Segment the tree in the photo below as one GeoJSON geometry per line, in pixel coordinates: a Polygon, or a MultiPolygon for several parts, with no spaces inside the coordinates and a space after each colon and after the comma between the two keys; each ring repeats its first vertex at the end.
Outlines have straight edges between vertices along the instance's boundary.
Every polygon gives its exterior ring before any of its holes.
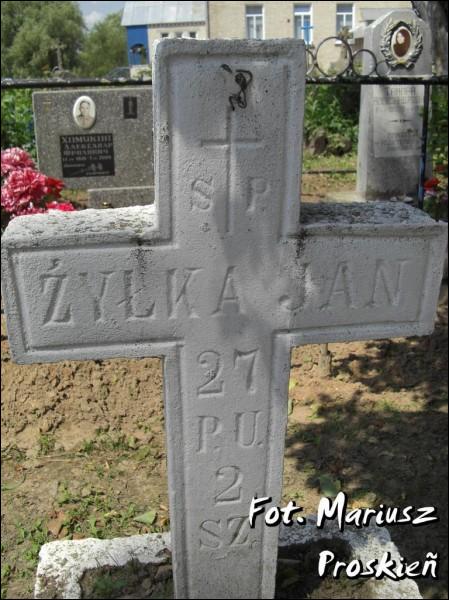
{"type": "Polygon", "coordinates": [[[435,65],[437,74],[447,74],[448,70],[448,6],[447,2],[439,1],[413,1],[412,4],[415,11],[422,19],[428,22],[432,33],[432,47],[433,61],[435,65]]]}
{"type": "Polygon", "coordinates": [[[2,1],[1,45],[2,59],[2,77],[43,77],[56,66],[66,69],[72,69],[76,67],[79,61],[79,53],[84,41],[85,25],[77,2],[67,1],[2,1]]]}
{"type": "Polygon", "coordinates": [[[121,13],[115,13],[109,15],[103,20],[95,25],[91,31],[87,36],[83,51],[80,56],[80,67],[79,71],[82,76],[91,76],[93,77],[106,75],[112,68],[128,64],[126,34],[125,28],[121,26],[121,13]]]}

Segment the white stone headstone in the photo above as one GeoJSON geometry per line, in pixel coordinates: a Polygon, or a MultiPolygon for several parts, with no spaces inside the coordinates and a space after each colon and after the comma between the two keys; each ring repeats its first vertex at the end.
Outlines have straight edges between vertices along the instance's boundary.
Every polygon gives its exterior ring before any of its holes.
{"type": "Polygon", "coordinates": [[[250,529],[248,517],[252,497],[270,496],[274,505],[280,501],[291,346],[301,344],[425,334],[432,330],[441,278],[446,226],[403,204],[304,206],[299,225],[299,182],[305,78],[305,49],[302,41],[165,40],[157,46],[153,71],[157,194],[154,207],[39,215],[14,219],[3,236],[4,297],[12,355],[17,362],[30,362],[119,357],[163,356],[173,562],[177,598],[273,598],[279,529],[266,527],[261,519],[250,529]]]}
{"type": "MultiPolygon", "coordinates": [[[[416,196],[419,183],[422,124],[422,113],[424,102],[424,86],[408,84],[404,85],[363,85],[361,91],[358,148],[357,191],[368,199],[383,199],[395,196],[416,196]]],[[[378,63],[378,74],[399,77],[428,76],[432,75],[430,29],[426,22],[418,18],[411,9],[391,12],[381,17],[365,29],[363,47],[374,54],[378,63]]],[[[366,54],[366,74],[372,70],[372,57],[366,54]]]]}

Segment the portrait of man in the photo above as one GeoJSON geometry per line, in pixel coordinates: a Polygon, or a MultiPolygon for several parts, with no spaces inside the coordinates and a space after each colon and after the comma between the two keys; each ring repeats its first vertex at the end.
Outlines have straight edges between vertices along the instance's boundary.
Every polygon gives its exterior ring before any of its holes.
{"type": "Polygon", "coordinates": [[[96,118],[95,104],[91,98],[87,96],[82,96],[76,100],[73,110],[73,116],[76,123],[80,128],[85,129],[90,129],[94,125],[96,118]]]}

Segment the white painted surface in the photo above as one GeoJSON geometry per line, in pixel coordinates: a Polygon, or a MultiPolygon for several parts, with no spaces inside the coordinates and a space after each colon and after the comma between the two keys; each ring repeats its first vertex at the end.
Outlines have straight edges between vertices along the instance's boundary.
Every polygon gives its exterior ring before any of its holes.
{"type": "Polygon", "coordinates": [[[269,42],[165,40],[156,47],[155,80],[156,203],[150,207],[20,217],[11,223],[3,238],[4,294],[13,359],[24,362],[115,357],[164,356],[164,367],[170,501],[176,593],[178,598],[268,598],[273,597],[278,529],[248,526],[247,517],[252,496],[272,496],[274,504],[280,499],[291,345],[421,334],[432,331],[442,268],[446,229],[422,213],[400,204],[342,205],[303,208],[303,225],[299,227],[299,179],[305,66],[304,45],[297,39],[269,42]],[[229,96],[238,90],[233,77],[221,64],[252,71],[253,79],[247,91],[248,107],[230,111],[229,96]]]}
{"type": "MultiPolygon", "coordinates": [[[[40,551],[35,586],[35,598],[56,597],[66,599],[77,599],[82,597],[80,582],[86,572],[107,567],[115,568],[128,565],[131,561],[147,564],[157,565],[165,562],[167,554],[171,551],[170,533],[129,536],[125,538],[114,538],[110,540],[99,540],[90,538],[76,541],[58,541],[45,544],[40,551]]],[[[370,525],[362,530],[350,525],[346,525],[344,532],[340,532],[335,522],[326,522],[323,529],[317,529],[315,516],[307,516],[305,525],[280,526],[279,535],[279,547],[282,548],[313,543],[325,539],[333,540],[338,539],[349,544],[349,560],[360,560],[365,566],[370,560],[381,559],[384,552],[389,552],[396,564],[400,564],[401,556],[387,529],[370,525]]],[[[396,598],[418,599],[422,598],[415,580],[407,578],[399,581],[393,581],[386,578],[379,580],[370,578],[370,598],[396,598]]]]}

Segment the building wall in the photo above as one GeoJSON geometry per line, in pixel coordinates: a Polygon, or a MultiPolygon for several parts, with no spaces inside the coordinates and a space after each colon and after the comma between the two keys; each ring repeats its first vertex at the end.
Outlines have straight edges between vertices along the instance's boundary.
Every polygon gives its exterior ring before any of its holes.
{"type": "MultiPolygon", "coordinates": [[[[244,2],[227,0],[225,1],[209,1],[209,20],[210,38],[246,38],[246,6],[263,6],[264,24],[264,39],[288,37],[294,37],[294,6],[308,4],[312,5],[313,46],[317,46],[320,41],[327,37],[336,36],[336,16],[337,6],[340,2],[331,1],[296,2],[274,1],[262,2],[257,0],[244,2]]],[[[361,23],[361,10],[367,8],[383,9],[411,8],[411,1],[357,1],[355,2],[341,2],[343,4],[353,4],[354,26],[361,23]]],[[[329,41],[320,48],[319,57],[320,63],[327,68],[333,63],[339,60],[342,54],[341,42],[329,41]]]]}
{"type": "Polygon", "coordinates": [[[171,24],[150,25],[148,28],[148,41],[151,53],[154,41],[161,39],[163,33],[167,33],[170,38],[176,37],[176,33],[180,33],[186,37],[189,37],[190,32],[196,32],[196,39],[207,39],[207,29],[205,23],[186,23],[177,25],[171,24]]]}
{"type": "MultiPolygon", "coordinates": [[[[294,5],[312,4],[315,42],[326,37],[336,35],[336,6],[339,2],[331,1],[296,2],[274,1],[263,2],[255,0],[246,2],[225,0],[226,1],[209,1],[210,38],[246,38],[246,32],[245,11],[247,6],[263,6],[264,14],[265,38],[293,37],[294,33],[294,5]]],[[[369,1],[353,1],[355,12],[355,24],[360,23],[361,19],[360,15],[363,8],[387,8],[393,10],[397,8],[411,8],[411,1],[369,1]]],[[[340,2],[346,5],[352,2],[340,2]]]]}

